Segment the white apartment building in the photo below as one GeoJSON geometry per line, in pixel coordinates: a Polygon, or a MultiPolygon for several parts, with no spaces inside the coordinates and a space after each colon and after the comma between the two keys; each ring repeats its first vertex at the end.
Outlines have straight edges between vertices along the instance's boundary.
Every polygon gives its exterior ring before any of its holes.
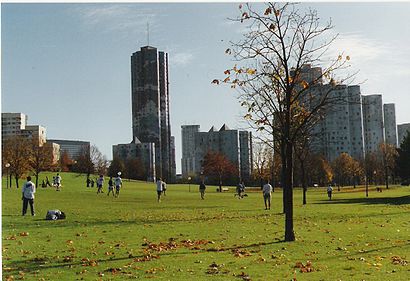
{"type": "Polygon", "coordinates": [[[22,113],[2,113],[2,138],[3,140],[10,137],[20,135],[32,139],[36,140],[39,146],[43,146],[46,142],[46,128],[42,126],[38,125],[27,125],[28,116],[22,113]]]}
{"type": "Polygon", "coordinates": [[[2,137],[5,138],[13,136],[20,134],[22,130],[26,128],[28,118],[26,114],[20,113],[2,113],[2,137]]]}
{"type": "Polygon", "coordinates": [[[182,175],[185,179],[190,175],[195,174],[198,169],[196,166],[195,155],[195,134],[199,132],[200,128],[200,125],[181,125],[182,145],[182,152],[181,167],[182,175]]]}
{"type": "Polygon", "coordinates": [[[393,146],[397,147],[397,138],[396,127],[397,129],[396,123],[395,104],[391,103],[387,104],[383,104],[384,121],[384,126],[385,142],[388,144],[395,145],[393,146]]]}
{"type": "Polygon", "coordinates": [[[384,142],[383,110],[382,95],[380,94],[375,94],[371,95],[366,95],[362,96],[363,108],[363,121],[364,133],[365,153],[375,152],[379,149],[379,145],[384,142]]]}

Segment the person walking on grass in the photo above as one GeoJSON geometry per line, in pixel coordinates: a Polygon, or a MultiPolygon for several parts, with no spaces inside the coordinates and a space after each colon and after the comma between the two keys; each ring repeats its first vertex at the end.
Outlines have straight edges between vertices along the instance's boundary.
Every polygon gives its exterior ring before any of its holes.
{"type": "Polygon", "coordinates": [[[156,182],[157,199],[157,202],[160,202],[161,200],[161,196],[164,190],[163,191],[164,183],[161,178],[158,178],[158,180],[156,182]]]}
{"type": "Polygon", "coordinates": [[[24,185],[22,191],[23,208],[22,213],[23,217],[26,214],[27,210],[28,204],[30,204],[30,207],[32,216],[35,216],[34,205],[34,194],[36,191],[35,186],[33,182],[31,182],[31,177],[29,176],[27,177],[27,181],[24,185]]]}
{"type": "Polygon", "coordinates": [[[162,192],[165,197],[166,195],[167,185],[165,181],[162,181],[162,189],[163,191],[162,192]]]}
{"type": "Polygon", "coordinates": [[[270,186],[269,181],[268,181],[264,184],[262,189],[264,201],[265,206],[265,210],[270,210],[271,206],[271,194],[273,189],[271,185],[270,186]]]}
{"type": "Polygon", "coordinates": [[[56,187],[56,191],[60,191],[61,183],[62,179],[60,175],[59,174],[58,172],[57,175],[55,178],[56,187]]]}
{"type": "Polygon", "coordinates": [[[205,193],[206,187],[203,181],[202,181],[199,186],[200,195],[202,200],[204,200],[205,193]]]}
{"type": "Polygon", "coordinates": [[[333,189],[330,183],[327,188],[327,193],[330,201],[331,199],[332,201],[332,193],[333,189]]]}
{"type": "Polygon", "coordinates": [[[103,175],[99,175],[101,176],[97,179],[97,194],[102,193],[103,193],[102,190],[103,185],[104,181],[104,179],[103,175]]]}
{"type": "Polygon", "coordinates": [[[114,182],[111,176],[108,182],[108,191],[107,195],[108,197],[111,191],[114,198],[115,195],[114,194],[114,182]]]}
{"type": "Polygon", "coordinates": [[[117,176],[114,181],[115,182],[115,186],[116,190],[115,191],[115,197],[118,197],[119,195],[120,189],[122,185],[122,180],[120,176],[121,176],[121,172],[118,172],[117,176]]]}

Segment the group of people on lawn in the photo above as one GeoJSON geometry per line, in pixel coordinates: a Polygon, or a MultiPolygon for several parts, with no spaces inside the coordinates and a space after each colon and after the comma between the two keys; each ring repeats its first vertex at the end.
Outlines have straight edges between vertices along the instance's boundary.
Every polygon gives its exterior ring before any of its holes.
{"type": "MultiPolygon", "coordinates": [[[[25,215],[27,211],[28,205],[30,205],[31,213],[35,217],[34,206],[34,200],[35,186],[33,182],[31,182],[31,177],[27,176],[27,182],[24,184],[22,192],[23,208],[22,214],[25,215]]],[[[113,197],[118,197],[122,186],[121,172],[118,173],[116,178],[110,177],[108,184],[108,190],[107,197],[112,193],[113,197]],[[114,186],[115,188],[115,194],[114,191],[114,186]]],[[[271,196],[273,189],[267,180],[261,188],[264,200],[265,210],[270,210],[271,206],[271,196]]],[[[165,181],[160,178],[158,178],[156,182],[157,200],[159,202],[161,201],[161,197],[166,195],[167,186],[165,181]]],[[[244,183],[241,181],[236,188],[236,192],[235,196],[242,198],[244,197],[245,187],[244,183]]],[[[100,175],[96,181],[97,185],[97,194],[103,193],[104,176],[100,175]]],[[[57,176],[53,177],[53,187],[54,185],[59,192],[61,185],[61,176],[57,172],[57,176]]],[[[199,186],[200,197],[203,201],[205,198],[205,194],[206,186],[202,180],[199,186]]],[[[330,184],[327,189],[329,200],[331,200],[333,188],[330,184]]],[[[45,182],[43,179],[43,187],[47,186],[47,182],[51,186],[47,176],[45,182]]]]}

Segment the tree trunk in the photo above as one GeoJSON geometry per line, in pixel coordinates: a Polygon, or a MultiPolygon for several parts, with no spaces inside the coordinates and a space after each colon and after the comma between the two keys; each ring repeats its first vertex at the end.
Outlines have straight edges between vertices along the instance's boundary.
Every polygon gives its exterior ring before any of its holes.
{"type": "Polygon", "coordinates": [[[19,176],[15,175],[16,187],[17,188],[19,188],[19,176]]]}
{"type": "Polygon", "coordinates": [[[35,187],[38,188],[38,183],[39,173],[36,173],[35,176],[36,178],[35,187]]]}
{"type": "MultiPolygon", "coordinates": [[[[286,161],[286,155],[284,145],[285,144],[281,145],[281,160],[282,164],[281,173],[281,184],[283,195],[283,213],[286,213],[286,193],[285,191],[286,187],[286,183],[285,176],[287,164],[286,161]]],[[[283,141],[282,139],[282,143],[284,143],[283,141]]]]}
{"type": "Polygon", "coordinates": [[[307,186],[305,176],[305,172],[304,161],[301,161],[301,159],[298,160],[300,160],[302,177],[302,181],[303,195],[303,205],[306,205],[306,200],[307,186]]]}
{"type": "Polygon", "coordinates": [[[385,181],[386,189],[389,189],[388,176],[388,168],[385,164],[385,181]]]}
{"type": "Polygon", "coordinates": [[[284,191],[285,199],[285,242],[295,241],[295,236],[293,226],[293,147],[291,143],[287,140],[286,147],[286,160],[287,164],[285,172],[285,184],[284,188],[285,192],[284,191]]]}
{"type": "Polygon", "coordinates": [[[9,187],[12,188],[12,175],[10,172],[9,177],[9,187]]]}

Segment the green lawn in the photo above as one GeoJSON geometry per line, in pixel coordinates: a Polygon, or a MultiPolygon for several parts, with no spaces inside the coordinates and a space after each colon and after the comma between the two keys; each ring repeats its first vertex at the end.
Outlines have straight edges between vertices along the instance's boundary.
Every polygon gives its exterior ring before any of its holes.
{"type": "Polygon", "coordinates": [[[284,243],[284,217],[282,213],[282,194],[278,191],[273,194],[273,209],[265,211],[261,192],[248,192],[249,196],[240,200],[233,197],[233,192],[215,193],[215,187],[208,187],[205,200],[200,199],[197,185],[191,185],[191,193],[186,185],[168,185],[167,195],[160,204],[156,202],[155,184],[125,181],[119,198],[107,197],[107,188],[105,183],[103,194],[96,195],[96,188],[85,188],[85,176],[62,173],[63,183],[62,191],[57,192],[52,188],[38,188],[35,201],[36,216],[21,216],[21,189],[5,189],[4,178],[2,192],[2,244],[3,280],[122,280],[151,278],[165,280],[293,280],[410,280],[410,187],[396,187],[379,193],[371,189],[368,200],[364,196],[364,191],[350,190],[334,191],[334,200],[328,202],[325,189],[309,189],[308,194],[308,205],[302,206],[301,190],[296,189],[294,199],[295,227],[297,242],[284,243]],[[51,209],[60,209],[66,213],[68,219],[57,221],[44,221],[46,212],[51,209]]]}

